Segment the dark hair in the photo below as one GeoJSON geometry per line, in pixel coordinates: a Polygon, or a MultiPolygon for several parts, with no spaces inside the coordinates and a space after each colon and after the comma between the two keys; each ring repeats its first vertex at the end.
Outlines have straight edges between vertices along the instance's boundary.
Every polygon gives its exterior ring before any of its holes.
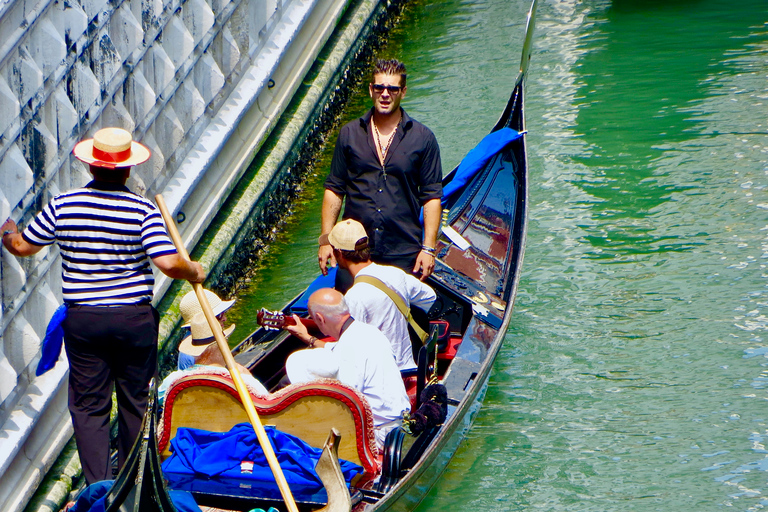
{"type": "Polygon", "coordinates": [[[130,166],[126,167],[108,168],[101,167],[91,164],[90,167],[90,171],[96,181],[107,182],[114,182],[118,183],[123,182],[128,178],[131,168],[130,166]]]}
{"type": "Polygon", "coordinates": [[[364,247],[353,251],[336,249],[334,247],[334,251],[338,251],[348,261],[352,263],[359,263],[366,262],[370,260],[370,250],[367,245],[364,247]]]}
{"type": "Polygon", "coordinates": [[[400,86],[405,88],[407,75],[406,72],[406,68],[404,64],[396,59],[377,59],[372,73],[371,84],[376,80],[374,78],[376,74],[384,74],[391,75],[400,74],[401,78],[400,86]]]}

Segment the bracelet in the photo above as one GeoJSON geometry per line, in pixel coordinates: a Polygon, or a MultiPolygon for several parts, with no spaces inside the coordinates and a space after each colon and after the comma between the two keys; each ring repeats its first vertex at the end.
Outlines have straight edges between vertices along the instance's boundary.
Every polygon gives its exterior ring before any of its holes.
{"type": "Polygon", "coordinates": [[[425,252],[430,255],[434,257],[436,253],[435,248],[430,247],[426,246],[422,246],[421,251],[425,252]]]}
{"type": "Polygon", "coordinates": [[[2,234],[2,238],[3,238],[7,235],[16,233],[16,231],[10,230],[4,230],[2,234]]]}
{"type": "Polygon", "coordinates": [[[315,342],[318,341],[318,338],[314,336],[311,336],[310,340],[308,342],[308,347],[310,348],[314,348],[315,342]]]}

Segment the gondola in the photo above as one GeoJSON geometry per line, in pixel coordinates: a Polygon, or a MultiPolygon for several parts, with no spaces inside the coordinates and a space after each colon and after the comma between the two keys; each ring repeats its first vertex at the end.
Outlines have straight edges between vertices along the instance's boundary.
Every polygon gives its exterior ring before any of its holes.
{"type": "MultiPolygon", "coordinates": [[[[392,430],[380,452],[373,441],[371,413],[364,396],[332,379],[282,387],[285,359],[293,351],[305,346],[286,331],[260,327],[232,351],[236,361],[249,369],[272,393],[268,396],[251,396],[263,422],[296,436],[316,447],[322,447],[332,427],[339,456],[364,468],[351,483],[348,508],[357,512],[413,510],[438,479],[469,429],[485,395],[491,368],[502,344],[511,316],[523,262],[527,223],[527,164],[524,111],[524,88],[531,52],[536,4],[533,0],[528,18],[519,73],[506,108],[490,132],[444,180],[443,226],[436,250],[436,268],[428,280],[439,296],[428,317],[430,337],[418,350],[418,375],[406,377],[414,411],[419,411],[420,400],[438,400],[445,416],[421,426],[415,437],[401,429],[392,430]],[[424,398],[424,389],[437,384],[444,393],[424,398]]],[[[145,420],[145,436],[138,440],[125,471],[133,472],[128,477],[119,476],[110,496],[134,496],[123,510],[175,510],[167,497],[168,483],[158,472],[158,462],[169,455],[169,442],[182,426],[222,432],[247,419],[231,380],[224,373],[192,373],[173,383],[166,394],[164,411],[157,419],[151,408],[145,420]],[[129,488],[143,481],[143,489],[131,493],[129,488]]],[[[274,485],[217,487],[209,482],[187,482],[180,487],[191,492],[199,504],[229,510],[250,510],[255,507],[285,509],[274,485]]],[[[293,489],[300,510],[317,510],[329,500],[324,489],[293,489]]],[[[278,313],[286,317],[306,311],[304,303],[315,282],[278,313]]],[[[121,506],[112,499],[114,510],[121,506]]]]}

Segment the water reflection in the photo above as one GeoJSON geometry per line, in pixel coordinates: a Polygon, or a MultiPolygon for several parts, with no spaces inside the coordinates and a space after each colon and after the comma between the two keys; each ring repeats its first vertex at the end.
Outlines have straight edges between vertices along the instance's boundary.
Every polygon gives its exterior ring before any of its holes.
{"type": "Polygon", "coordinates": [[[765,38],[765,33],[755,31],[755,11],[747,9],[722,12],[718,2],[617,2],[588,16],[581,43],[591,49],[583,54],[577,64],[581,82],[576,103],[578,110],[577,122],[587,150],[573,158],[591,171],[590,177],[577,183],[591,197],[585,205],[600,221],[601,229],[585,236],[583,240],[593,246],[592,257],[604,259],[672,251],[687,251],[706,243],[696,238],[698,229],[689,224],[689,233],[658,233],[659,216],[678,215],[680,198],[701,193],[707,175],[687,173],[681,166],[692,165],[707,173],[706,159],[698,156],[700,146],[712,148],[712,140],[699,141],[699,134],[712,130],[706,119],[691,115],[692,107],[702,102],[701,98],[722,94],[721,88],[713,85],[713,76],[719,80],[743,71],[732,64],[733,56],[724,61],[724,54],[737,55],[765,38]],[[654,30],[648,30],[647,23],[652,18],[654,30]],[[673,147],[673,155],[666,154],[673,147]]]}
{"type": "MultiPolygon", "coordinates": [[[[696,1],[564,0],[541,1],[527,96],[528,143],[531,170],[528,243],[515,313],[476,424],[440,482],[418,510],[446,510],[459,504],[480,510],[613,511],[757,510],[768,505],[764,440],[768,435],[768,359],[766,355],[768,252],[768,123],[766,119],[768,60],[768,5],[763,1],[734,2],[696,1]]],[[[414,0],[386,55],[401,57],[410,66],[406,110],[433,130],[442,146],[444,168],[449,169],[490,129],[508,97],[515,74],[528,0],[414,0]]],[[[244,317],[251,305],[279,307],[317,270],[315,259],[321,184],[329,161],[325,159],[285,231],[270,249],[266,270],[256,275],[250,297],[240,297],[244,317]]],[[[362,94],[347,111],[354,117],[367,108],[368,98],[362,94]]]]}

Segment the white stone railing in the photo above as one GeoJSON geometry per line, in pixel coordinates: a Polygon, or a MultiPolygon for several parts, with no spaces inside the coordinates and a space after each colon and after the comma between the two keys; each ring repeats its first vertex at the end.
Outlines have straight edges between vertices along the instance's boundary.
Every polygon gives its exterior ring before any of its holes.
{"type": "MultiPolygon", "coordinates": [[[[0,0],[0,222],[9,216],[23,226],[54,194],[83,185],[90,179],[86,168],[70,155],[74,144],[104,126],[121,126],[152,150],[151,160],[133,170],[128,187],[148,197],[162,191],[173,213],[183,210],[188,220],[181,225],[183,237],[191,248],[244,171],[258,145],[266,137],[343,12],[348,0],[0,0]]],[[[0,269],[0,511],[21,510],[72,433],[66,402],[66,365],[61,363],[41,377],[34,376],[48,320],[61,302],[60,256],[55,245],[30,258],[16,258],[2,250],[0,269]]],[[[155,292],[161,295],[169,283],[161,278],[155,292]]]]}

